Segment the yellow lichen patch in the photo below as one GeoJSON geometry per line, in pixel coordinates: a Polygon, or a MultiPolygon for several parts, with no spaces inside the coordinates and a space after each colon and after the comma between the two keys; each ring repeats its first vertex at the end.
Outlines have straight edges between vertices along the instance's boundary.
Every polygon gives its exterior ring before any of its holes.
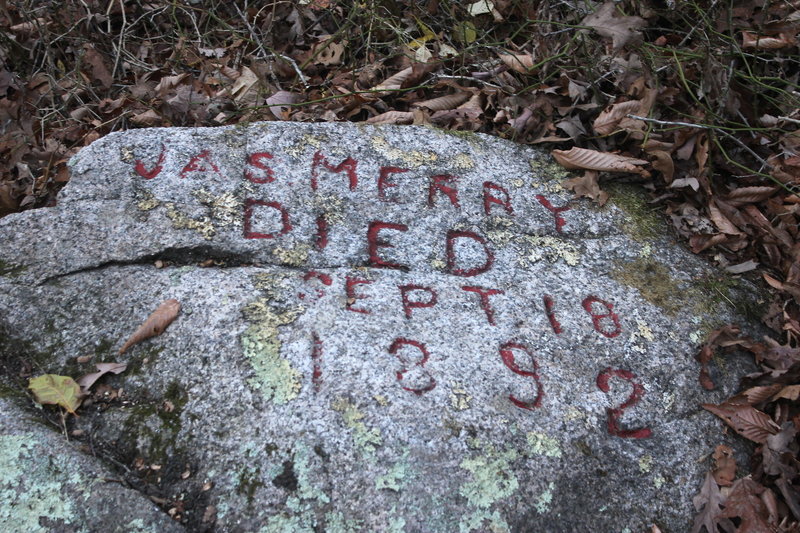
{"type": "Polygon", "coordinates": [[[137,191],[137,196],[140,196],[140,198],[137,202],[136,206],[139,210],[146,211],[154,209],[160,205],[160,201],[149,191],[145,190],[137,191]]]}
{"type": "Polygon", "coordinates": [[[435,270],[439,271],[443,271],[446,269],[447,265],[445,261],[440,258],[435,258],[430,261],[430,263],[431,267],[435,270]]]}
{"type": "Polygon", "coordinates": [[[510,181],[511,185],[515,187],[515,188],[519,188],[523,187],[525,183],[523,179],[514,179],[510,181]]]}
{"type": "Polygon", "coordinates": [[[308,258],[310,246],[306,244],[299,244],[290,249],[277,248],[272,251],[273,255],[284,265],[299,267],[305,264],[308,258]]]}
{"type": "Polygon", "coordinates": [[[246,319],[252,324],[241,336],[242,351],[254,370],[254,377],[248,380],[248,384],[263,395],[265,399],[280,405],[284,404],[297,397],[301,389],[300,372],[293,368],[289,362],[280,356],[281,342],[278,336],[280,326],[292,323],[303,310],[299,308],[281,312],[272,308],[266,299],[261,298],[247,305],[243,311],[246,319]]]}
{"type": "Polygon", "coordinates": [[[343,220],[345,208],[345,204],[342,198],[334,195],[318,194],[312,199],[314,211],[324,213],[328,225],[336,224],[343,220]]]}
{"type": "Polygon", "coordinates": [[[522,255],[520,257],[526,259],[531,262],[536,262],[545,259],[552,263],[562,259],[568,266],[575,266],[579,264],[580,260],[580,252],[576,246],[567,240],[551,236],[524,236],[523,240],[530,244],[531,248],[526,256],[522,255]]]}
{"type": "Polygon", "coordinates": [[[316,136],[308,134],[304,134],[301,138],[296,141],[293,145],[285,150],[287,154],[296,159],[301,158],[309,146],[315,149],[319,149],[322,145],[322,144],[328,140],[326,136],[316,136]]]}
{"type": "Polygon", "coordinates": [[[528,432],[526,436],[529,448],[532,454],[558,458],[562,456],[562,452],[558,440],[544,433],[536,432],[528,432]]]}
{"type": "Polygon", "coordinates": [[[438,158],[437,154],[430,152],[425,152],[414,150],[406,151],[390,146],[388,142],[382,137],[374,136],[371,140],[372,147],[382,155],[388,159],[394,161],[399,161],[411,168],[417,168],[423,165],[435,162],[438,158]]]}
{"type": "Polygon", "coordinates": [[[339,398],[333,402],[331,407],[336,411],[341,413],[344,422],[347,427],[352,430],[352,434],[355,444],[361,451],[361,453],[367,456],[374,456],[376,450],[382,443],[382,437],[379,429],[375,428],[370,428],[362,421],[365,416],[353,403],[343,398],[339,398]]]}
{"type": "Polygon", "coordinates": [[[498,247],[502,247],[506,245],[519,235],[519,231],[516,223],[510,219],[496,216],[492,216],[487,219],[487,225],[489,229],[486,230],[486,235],[493,244],[498,247]]]}
{"type": "Polygon", "coordinates": [[[209,207],[212,209],[211,217],[219,226],[223,227],[231,225],[238,226],[242,226],[242,203],[233,192],[224,193],[218,196],[215,196],[205,189],[199,189],[192,192],[192,194],[200,203],[209,207]]]}
{"type": "Polygon", "coordinates": [[[135,157],[133,151],[131,147],[120,147],[120,160],[126,162],[130,163],[130,162],[134,161],[135,157]]]}
{"type": "Polygon", "coordinates": [[[572,174],[551,159],[529,159],[529,164],[531,171],[535,177],[543,179],[546,185],[541,185],[537,183],[531,185],[537,188],[542,187],[548,192],[560,192],[565,191],[560,184],[561,180],[571,178],[572,174]]]}
{"type": "Polygon", "coordinates": [[[278,296],[278,292],[284,280],[290,277],[290,275],[286,273],[258,273],[253,276],[253,283],[255,288],[263,292],[265,297],[270,300],[275,300],[278,296]]]}
{"type": "Polygon", "coordinates": [[[199,220],[192,219],[184,213],[180,211],[176,208],[174,203],[166,203],[166,212],[167,216],[172,222],[173,227],[177,229],[190,229],[198,232],[201,236],[207,240],[211,240],[216,232],[214,225],[211,219],[207,217],[203,217],[199,220]]]}
{"type": "Polygon", "coordinates": [[[462,170],[468,170],[474,168],[475,166],[474,160],[467,154],[462,153],[454,156],[450,159],[448,163],[448,167],[452,168],[456,168],[462,170]]]}
{"type": "Polygon", "coordinates": [[[655,341],[652,331],[647,323],[641,320],[637,319],[637,327],[640,335],[647,340],[651,342],[655,341]]]}
{"type": "Polygon", "coordinates": [[[639,468],[642,473],[647,473],[651,471],[653,461],[653,457],[650,455],[643,455],[638,459],[639,468]]]}
{"type": "Polygon", "coordinates": [[[380,406],[385,407],[389,405],[389,401],[387,397],[383,395],[374,395],[373,398],[380,406]]]}
{"type": "Polygon", "coordinates": [[[472,398],[463,387],[461,383],[457,383],[451,388],[451,392],[449,396],[452,407],[457,410],[465,410],[470,408],[470,402],[472,398]]]}

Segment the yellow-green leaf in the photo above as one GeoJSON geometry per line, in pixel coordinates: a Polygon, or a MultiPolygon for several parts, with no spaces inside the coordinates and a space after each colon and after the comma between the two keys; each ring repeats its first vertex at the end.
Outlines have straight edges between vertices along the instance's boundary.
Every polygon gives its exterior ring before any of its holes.
{"type": "Polygon", "coordinates": [[[65,408],[69,413],[74,414],[81,402],[81,392],[80,387],[71,377],[52,374],[46,374],[29,380],[29,388],[33,393],[37,402],[41,404],[50,404],[59,405],[65,408]]]}
{"type": "Polygon", "coordinates": [[[454,26],[454,37],[461,42],[465,44],[470,44],[477,39],[477,32],[473,22],[460,22],[454,26]]]}

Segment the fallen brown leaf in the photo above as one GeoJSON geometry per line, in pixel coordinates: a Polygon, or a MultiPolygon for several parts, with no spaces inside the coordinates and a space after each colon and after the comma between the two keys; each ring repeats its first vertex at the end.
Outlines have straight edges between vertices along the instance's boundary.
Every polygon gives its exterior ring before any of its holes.
{"type": "Polygon", "coordinates": [[[132,346],[144,340],[161,334],[167,327],[178,315],[181,307],[179,302],[174,299],[168,299],[163,302],[141,325],[117,352],[121,355],[132,346]]]}
{"type": "Polygon", "coordinates": [[[553,150],[551,153],[558,163],[568,169],[585,169],[608,172],[613,172],[636,173],[642,175],[647,175],[646,170],[638,167],[641,165],[649,165],[648,161],[606,152],[601,152],[593,150],[574,147],[567,151],[559,150],[553,150]]]}

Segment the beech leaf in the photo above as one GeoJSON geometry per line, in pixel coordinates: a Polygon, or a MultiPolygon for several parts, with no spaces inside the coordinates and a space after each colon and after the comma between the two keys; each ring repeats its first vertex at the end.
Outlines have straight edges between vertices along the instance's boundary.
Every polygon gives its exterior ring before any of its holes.
{"type": "Polygon", "coordinates": [[[41,404],[49,404],[58,405],[66,409],[69,413],[74,414],[81,402],[81,391],[80,387],[71,377],[52,374],[46,374],[29,380],[29,388],[33,393],[37,402],[41,404]]]}
{"type": "Polygon", "coordinates": [[[407,111],[390,111],[369,118],[365,123],[369,124],[379,125],[384,124],[410,124],[414,118],[413,112],[407,111]]]}
{"type": "Polygon", "coordinates": [[[634,173],[647,175],[646,171],[642,168],[638,168],[638,165],[649,165],[648,161],[643,160],[621,155],[593,150],[574,147],[567,151],[561,150],[553,150],[552,154],[556,161],[564,167],[568,169],[584,169],[608,172],[617,172],[634,173]]]}
{"type": "Polygon", "coordinates": [[[373,88],[374,92],[373,95],[378,96],[389,94],[390,91],[400,89],[404,81],[412,75],[413,67],[409,67],[388,78],[373,88]]]}
{"type": "Polygon", "coordinates": [[[181,307],[179,302],[174,299],[168,299],[163,302],[141,325],[125,343],[119,350],[118,354],[122,354],[132,346],[144,340],[161,334],[178,315],[181,307]]]}
{"type": "Polygon", "coordinates": [[[598,135],[609,135],[616,129],[621,120],[629,114],[637,112],[641,105],[641,101],[636,100],[617,103],[602,112],[595,120],[593,124],[593,128],[598,135]]]}
{"type": "Polygon", "coordinates": [[[534,60],[532,54],[522,54],[509,53],[505,54],[500,54],[500,58],[506,66],[517,72],[524,74],[530,73],[530,69],[534,66],[534,60]]]}
{"type": "Polygon", "coordinates": [[[776,434],[781,429],[769,415],[746,404],[738,403],[735,397],[719,405],[707,404],[702,404],[702,407],[721,418],[736,431],[741,435],[750,440],[763,445],[769,436],[776,434]]]}
{"type": "Polygon", "coordinates": [[[461,92],[444,96],[412,104],[412,107],[423,107],[433,112],[437,111],[448,110],[455,108],[469,99],[471,95],[467,92],[461,92]]]}

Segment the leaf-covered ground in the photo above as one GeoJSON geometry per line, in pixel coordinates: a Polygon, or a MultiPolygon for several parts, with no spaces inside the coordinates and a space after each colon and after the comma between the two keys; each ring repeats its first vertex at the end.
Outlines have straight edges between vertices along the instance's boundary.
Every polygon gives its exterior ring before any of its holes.
{"type": "Polygon", "coordinates": [[[742,393],[721,404],[705,406],[756,446],[746,478],[738,474],[730,450],[720,446],[713,454],[715,467],[698,490],[694,531],[800,531],[800,473],[798,433],[800,426],[800,227],[800,110],[799,1],[648,0],[635,2],[485,0],[457,2],[445,0],[309,0],[269,2],[177,0],[91,0],[56,2],[0,0],[0,215],[53,204],[58,191],[70,177],[65,163],[77,150],[109,132],[149,126],[211,126],[263,120],[368,122],[374,124],[429,124],[448,129],[483,132],[552,150],[559,163],[582,172],[564,184],[577,194],[604,204],[610,182],[638,182],[650,193],[652,208],[666,217],[695,253],[704,254],[731,274],[762,281],[766,312],[762,319],[771,332],[765,339],[744,339],[733,324],[713,332],[697,355],[702,367],[697,386],[713,388],[707,369],[717,354],[734,349],[750,351],[762,370],[743,379],[742,393]]]}

